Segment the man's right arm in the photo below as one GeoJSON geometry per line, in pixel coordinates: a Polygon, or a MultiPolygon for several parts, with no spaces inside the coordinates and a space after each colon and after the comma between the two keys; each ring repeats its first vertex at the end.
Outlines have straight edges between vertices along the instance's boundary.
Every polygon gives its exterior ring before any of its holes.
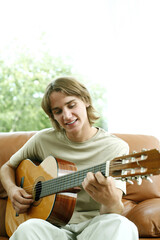
{"type": "Polygon", "coordinates": [[[0,172],[2,184],[6,191],[12,203],[13,207],[18,214],[26,212],[27,210],[33,202],[33,200],[32,195],[27,193],[23,188],[17,186],[15,180],[15,169],[11,166],[9,161],[8,160],[1,168],[1,172],[0,172]]]}

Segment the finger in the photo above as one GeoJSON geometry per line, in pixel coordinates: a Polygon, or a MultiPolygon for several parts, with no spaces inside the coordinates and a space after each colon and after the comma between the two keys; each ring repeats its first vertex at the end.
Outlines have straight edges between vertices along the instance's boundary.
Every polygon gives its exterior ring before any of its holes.
{"type": "Polygon", "coordinates": [[[90,172],[88,172],[86,176],[86,179],[90,182],[95,181],[95,178],[94,173],[90,172]]]}
{"type": "Polygon", "coordinates": [[[18,204],[13,206],[17,214],[22,213],[28,212],[27,211],[30,206],[31,205],[24,205],[18,204]]]}
{"type": "Polygon", "coordinates": [[[91,185],[86,187],[83,182],[82,185],[85,191],[91,196],[95,195],[96,190],[97,192],[96,188],[91,185]]]}
{"type": "MultiPolygon", "coordinates": [[[[101,186],[100,186],[99,182],[98,182],[96,177],[94,173],[90,172],[89,172],[84,180],[85,186],[87,186],[87,185],[91,187],[92,186],[98,190],[101,186]]],[[[99,174],[101,174],[100,171],[99,174]]],[[[103,178],[103,175],[102,176],[103,178]]]]}
{"type": "Polygon", "coordinates": [[[111,176],[107,177],[103,176],[101,172],[97,172],[95,175],[95,177],[98,183],[103,186],[109,186],[107,187],[111,186],[110,187],[112,186],[113,188],[114,184],[114,181],[112,177],[111,176]]]}
{"type": "Polygon", "coordinates": [[[97,191],[97,190],[99,186],[99,184],[98,184],[96,179],[93,173],[89,172],[88,174],[87,172],[87,175],[82,184],[83,187],[85,191],[88,191],[86,192],[91,193],[97,191]]]}
{"type": "Polygon", "coordinates": [[[23,213],[27,211],[28,209],[29,207],[30,209],[31,203],[25,203],[27,202],[23,203],[21,201],[21,203],[17,201],[13,203],[15,204],[13,205],[15,210],[16,210],[17,213],[23,213]]]}
{"type": "Polygon", "coordinates": [[[108,187],[115,188],[115,183],[113,177],[110,176],[106,178],[106,182],[108,186],[108,187]]]}
{"type": "Polygon", "coordinates": [[[97,191],[97,189],[94,185],[90,184],[85,184],[83,181],[82,185],[85,191],[89,192],[93,192],[97,191]]]}
{"type": "Polygon", "coordinates": [[[23,190],[22,192],[21,190],[21,194],[23,198],[28,199],[33,199],[33,198],[32,194],[30,194],[23,190]]]}
{"type": "Polygon", "coordinates": [[[22,189],[20,189],[19,193],[21,194],[16,195],[16,199],[15,200],[19,203],[23,205],[31,205],[29,204],[33,203],[33,199],[32,195],[31,195],[27,193],[22,189]]]}
{"type": "Polygon", "coordinates": [[[92,172],[88,172],[86,176],[86,177],[83,182],[85,186],[92,184],[94,184],[96,180],[94,174],[92,172]]]}
{"type": "Polygon", "coordinates": [[[100,185],[106,185],[106,177],[103,176],[101,172],[97,172],[95,175],[95,177],[97,181],[100,185]]]}
{"type": "Polygon", "coordinates": [[[101,172],[98,172],[94,174],[92,173],[88,173],[87,175],[87,179],[90,185],[91,185],[98,190],[100,190],[101,187],[105,185],[106,185],[106,179],[102,174],[101,172]]]}

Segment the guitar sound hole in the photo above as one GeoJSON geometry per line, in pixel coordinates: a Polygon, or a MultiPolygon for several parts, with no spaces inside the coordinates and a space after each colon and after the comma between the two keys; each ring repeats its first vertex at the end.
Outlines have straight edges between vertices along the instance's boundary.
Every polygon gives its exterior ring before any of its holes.
{"type": "Polygon", "coordinates": [[[39,201],[42,188],[42,182],[40,181],[36,183],[35,190],[35,201],[39,201]]]}

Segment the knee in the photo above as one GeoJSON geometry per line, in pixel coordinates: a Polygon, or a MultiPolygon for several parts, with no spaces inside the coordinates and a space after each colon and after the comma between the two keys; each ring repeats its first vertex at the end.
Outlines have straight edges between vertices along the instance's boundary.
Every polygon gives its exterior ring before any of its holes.
{"type": "Polygon", "coordinates": [[[119,215],[118,217],[121,224],[128,225],[132,225],[130,226],[136,227],[136,225],[131,221],[127,218],[123,216],[119,215]]]}
{"type": "Polygon", "coordinates": [[[126,231],[137,233],[138,232],[137,228],[135,224],[125,217],[121,215],[117,214],[107,214],[100,217],[100,218],[98,222],[98,225],[102,227],[103,229],[107,229],[107,227],[111,227],[112,229],[116,229],[116,231],[123,229],[126,231]]]}
{"type": "Polygon", "coordinates": [[[29,234],[33,233],[35,231],[34,228],[36,223],[37,225],[37,219],[32,219],[28,220],[20,224],[16,230],[13,234],[10,239],[11,239],[15,240],[14,239],[18,240],[23,238],[24,240],[29,239],[29,234]]]}
{"type": "Polygon", "coordinates": [[[134,233],[136,235],[138,235],[138,230],[136,225],[131,221],[125,217],[117,214],[113,214],[115,215],[113,219],[114,219],[114,222],[117,228],[122,229],[126,230],[125,231],[125,232],[134,233]]]}
{"type": "Polygon", "coordinates": [[[126,228],[127,226],[130,227],[136,228],[136,225],[128,219],[125,217],[121,215],[117,214],[113,214],[113,219],[115,223],[116,221],[117,225],[124,225],[126,228]]]}
{"type": "Polygon", "coordinates": [[[19,226],[16,231],[23,231],[25,234],[26,230],[27,232],[31,230],[34,231],[32,230],[36,229],[36,226],[40,224],[41,224],[41,222],[45,221],[40,219],[36,219],[32,218],[34,219],[30,219],[26,221],[19,225],[19,226]]]}
{"type": "Polygon", "coordinates": [[[138,235],[138,230],[135,224],[131,221],[125,217],[121,215],[115,214],[108,214],[104,220],[103,225],[103,229],[107,229],[107,225],[113,231],[115,235],[121,236],[122,233],[123,239],[139,239],[138,235]]]}

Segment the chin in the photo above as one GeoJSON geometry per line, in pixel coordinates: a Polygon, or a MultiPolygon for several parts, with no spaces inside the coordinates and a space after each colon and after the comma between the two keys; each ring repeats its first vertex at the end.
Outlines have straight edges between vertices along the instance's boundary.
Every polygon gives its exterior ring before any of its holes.
{"type": "Polygon", "coordinates": [[[77,134],[81,129],[82,128],[76,126],[70,129],[65,129],[68,134],[77,134]]]}

